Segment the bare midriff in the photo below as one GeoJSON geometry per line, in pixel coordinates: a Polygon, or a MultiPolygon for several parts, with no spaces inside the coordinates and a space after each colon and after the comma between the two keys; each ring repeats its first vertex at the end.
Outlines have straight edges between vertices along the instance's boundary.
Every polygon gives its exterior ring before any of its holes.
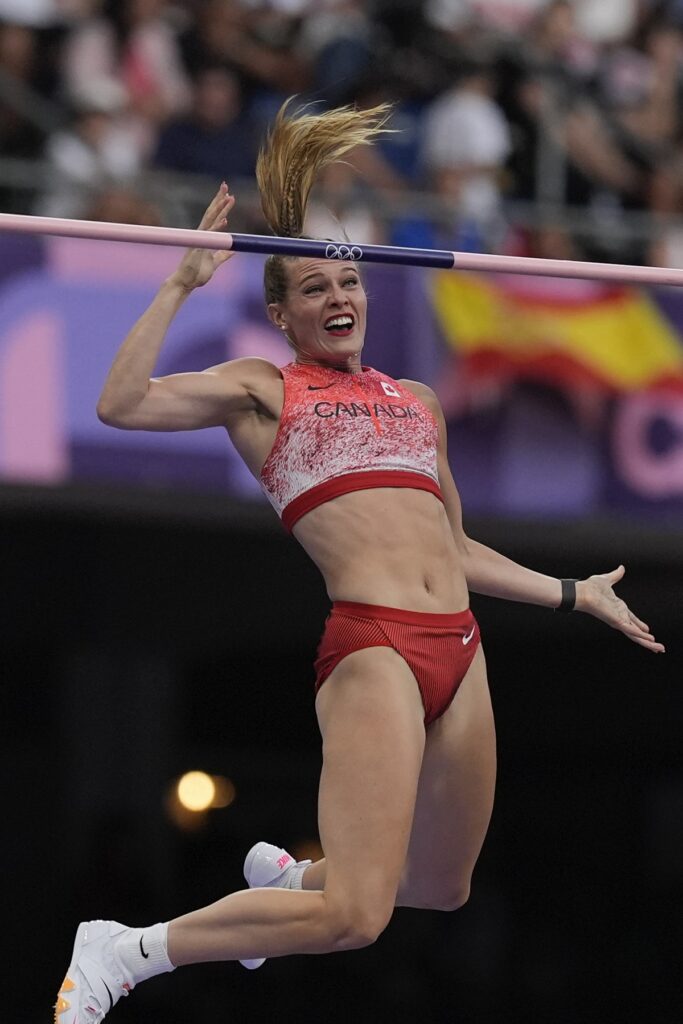
{"type": "Polygon", "coordinates": [[[293,534],[323,574],[330,600],[349,601],[434,613],[453,613],[469,607],[468,591],[458,552],[443,503],[432,493],[406,488],[379,488],[348,493],[329,501],[308,513],[294,526],[293,534]]]}

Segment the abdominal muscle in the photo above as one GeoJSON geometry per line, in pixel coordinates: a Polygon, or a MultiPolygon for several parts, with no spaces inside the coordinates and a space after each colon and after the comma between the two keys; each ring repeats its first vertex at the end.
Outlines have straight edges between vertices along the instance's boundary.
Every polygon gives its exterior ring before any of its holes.
{"type": "Polygon", "coordinates": [[[294,535],[321,571],[331,600],[357,602],[434,613],[454,613],[469,607],[468,588],[444,506],[436,496],[428,492],[410,488],[378,488],[353,492],[333,499],[306,514],[293,528],[294,535]]]}

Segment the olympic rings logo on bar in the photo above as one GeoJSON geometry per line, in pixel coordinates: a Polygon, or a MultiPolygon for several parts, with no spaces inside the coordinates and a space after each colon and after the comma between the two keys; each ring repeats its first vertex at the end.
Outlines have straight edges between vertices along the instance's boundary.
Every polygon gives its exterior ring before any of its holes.
{"type": "Polygon", "coordinates": [[[359,246],[355,246],[328,244],[325,251],[325,257],[329,259],[349,260],[356,261],[363,258],[363,251],[359,246]]]}

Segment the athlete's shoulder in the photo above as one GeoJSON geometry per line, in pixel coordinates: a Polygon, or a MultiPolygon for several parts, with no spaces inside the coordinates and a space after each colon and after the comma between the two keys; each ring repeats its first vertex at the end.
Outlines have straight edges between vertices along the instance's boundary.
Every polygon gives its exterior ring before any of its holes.
{"type": "MultiPolygon", "coordinates": [[[[268,360],[260,357],[245,356],[232,360],[211,368],[210,372],[218,375],[219,380],[223,381],[226,389],[229,390],[236,384],[250,396],[258,409],[267,411],[268,415],[277,416],[282,404],[283,376],[277,366],[268,360]]],[[[253,407],[247,411],[254,411],[253,407]]]]}
{"type": "Polygon", "coordinates": [[[438,404],[438,399],[433,389],[427,385],[421,382],[408,379],[400,379],[396,382],[410,391],[423,401],[427,400],[438,404]]]}
{"type": "Polygon", "coordinates": [[[264,358],[255,356],[246,356],[227,361],[214,369],[218,372],[232,373],[237,372],[244,374],[248,374],[253,377],[259,377],[265,379],[274,379],[280,376],[280,370],[275,364],[264,358]]]}
{"type": "Polygon", "coordinates": [[[433,389],[429,386],[421,382],[406,379],[402,379],[396,382],[413,394],[431,413],[439,425],[442,432],[445,430],[444,416],[439,399],[433,389]]]}
{"type": "Polygon", "coordinates": [[[211,372],[218,375],[228,386],[236,382],[254,397],[260,400],[282,387],[282,374],[276,365],[266,359],[259,357],[246,356],[231,360],[211,368],[211,372]]]}

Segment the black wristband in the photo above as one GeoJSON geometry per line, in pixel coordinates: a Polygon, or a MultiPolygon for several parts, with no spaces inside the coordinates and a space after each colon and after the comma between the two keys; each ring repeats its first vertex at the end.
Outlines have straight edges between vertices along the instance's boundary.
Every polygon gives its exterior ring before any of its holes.
{"type": "Polygon", "coordinates": [[[570,612],[575,608],[576,600],[576,580],[572,579],[561,579],[562,597],[559,605],[555,610],[562,612],[570,612]]]}

